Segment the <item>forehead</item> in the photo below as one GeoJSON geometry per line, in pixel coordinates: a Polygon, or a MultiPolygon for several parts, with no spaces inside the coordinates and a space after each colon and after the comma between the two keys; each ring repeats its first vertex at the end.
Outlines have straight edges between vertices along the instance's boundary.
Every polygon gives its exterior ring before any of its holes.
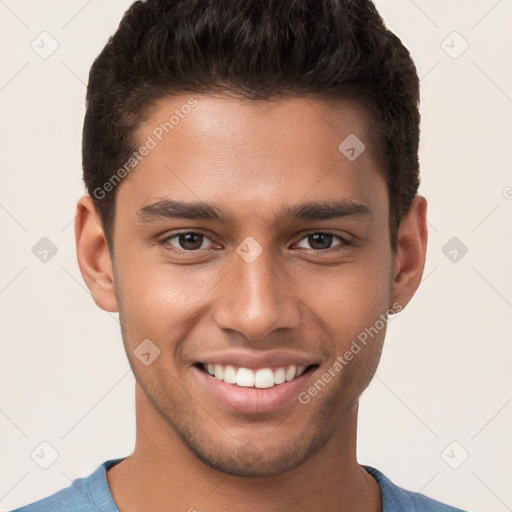
{"type": "Polygon", "coordinates": [[[382,194],[385,184],[378,170],[369,136],[371,117],[364,106],[351,99],[325,100],[304,97],[257,101],[218,95],[185,94],[162,99],[154,105],[146,122],[138,129],[136,151],[140,154],[137,166],[121,184],[119,194],[136,208],[166,198],[223,204],[233,211],[240,208],[254,213],[256,208],[264,213],[301,200],[335,200],[341,197],[373,206],[371,202],[388,200],[382,194]]]}
{"type": "Polygon", "coordinates": [[[311,97],[290,97],[268,100],[250,100],[232,96],[227,94],[194,94],[165,97],[152,105],[148,122],[144,123],[138,131],[139,140],[143,141],[144,137],[152,136],[159,145],[165,145],[178,137],[193,142],[196,147],[209,147],[216,152],[224,146],[217,143],[229,141],[234,145],[244,145],[247,152],[260,150],[260,143],[266,146],[265,155],[258,154],[260,160],[267,154],[272,157],[272,149],[280,149],[281,153],[292,148],[297,153],[304,152],[303,157],[316,155],[311,151],[316,144],[319,151],[336,149],[339,143],[350,135],[355,135],[366,144],[369,155],[373,156],[373,146],[370,142],[372,119],[370,112],[364,104],[352,98],[334,99],[319,99],[311,97]]]}

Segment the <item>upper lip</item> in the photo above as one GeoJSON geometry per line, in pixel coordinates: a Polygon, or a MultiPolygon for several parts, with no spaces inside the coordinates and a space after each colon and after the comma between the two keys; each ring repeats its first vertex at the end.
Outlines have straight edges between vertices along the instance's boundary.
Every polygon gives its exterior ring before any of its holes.
{"type": "Polygon", "coordinates": [[[311,354],[289,350],[272,350],[263,352],[242,350],[228,350],[224,351],[218,351],[203,355],[198,358],[197,362],[207,364],[216,364],[229,365],[254,369],[279,366],[285,366],[298,365],[309,366],[315,364],[319,364],[319,359],[318,355],[311,354]]]}

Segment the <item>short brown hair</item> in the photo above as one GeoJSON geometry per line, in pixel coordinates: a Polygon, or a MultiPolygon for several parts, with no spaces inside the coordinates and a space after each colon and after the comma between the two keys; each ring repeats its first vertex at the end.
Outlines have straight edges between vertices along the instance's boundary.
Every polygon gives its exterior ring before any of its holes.
{"type": "Polygon", "coordinates": [[[303,96],[314,95],[330,98],[356,97],[370,107],[374,123],[372,131],[378,138],[381,149],[380,169],[387,182],[390,203],[389,220],[392,247],[395,251],[399,223],[415,196],[419,185],[419,79],[411,56],[398,37],[388,30],[373,3],[368,0],[149,0],[135,2],[125,13],[118,28],[91,66],[87,91],[87,106],[83,131],[83,173],[85,185],[100,215],[109,245],[113,247],[112,229],[115,212],[116,186],[99,197],[95,194],[130,157],[136,147],[135,133],[157,100],[177,93],[226,91],[251,99],[265,100],[287,95],[303,96]]]}

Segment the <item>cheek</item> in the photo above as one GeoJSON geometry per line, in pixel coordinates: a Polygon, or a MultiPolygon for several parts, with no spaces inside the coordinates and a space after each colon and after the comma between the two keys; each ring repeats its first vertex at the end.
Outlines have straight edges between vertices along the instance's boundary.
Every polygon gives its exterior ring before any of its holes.
{"type": "MultiPolygon", "coordinates": [[[[116,291],[128,332],[136,331],[138,335],[158,339],[167,338],[170,328],[178,336],[188,320],[204,312],[216,295],[216,288],[222,287],[227,268],[223,265],[173,265],[154,255],[135,244],[123,243],[123,237],[119,237],[116,265],[116,291]]],[[[378,250],[375,244],[351,262],[337,267],[321,267],[312,265],[297,272],[292,271],[287,276],[287,285],[306,306],[306,315],[320,317],[331,332],[332,340],[349,340],[374,323],[381,313],[387,309],[389,297],[390,256],[386,251],[378,250]]]]}
{"type": "Polygon", "coordinates": [[[327,279],[316,282],[323,282],[322,288],[316,291],[317,300],[316,309],[326,324],[332,326],[334,339],[347,340],[357,336],[361,331],[375,324],[376,320],[387,310],[390,296],[390,261],[381,261],[380,256],[372,259],[365,259],[348,267],[341,267],[327,279]]]}
{"type": "Polygon", "coordinates": [[[206,272],[199,270],[195,265],[173,266],[164,262],[157,262],[153,257],[150,261],[134,251],[134,253],[118,259],[116,263],[117,270],[116,293],[124,321],[128,332],[136,332],[150,338],[160,339],[167,338],[170,329],[174,328],[175,332],[179,334],[181,324],[195,312],[200,311],[205,299],[217,285],[221,285],[222,273],[212,270],[206,272]]]}

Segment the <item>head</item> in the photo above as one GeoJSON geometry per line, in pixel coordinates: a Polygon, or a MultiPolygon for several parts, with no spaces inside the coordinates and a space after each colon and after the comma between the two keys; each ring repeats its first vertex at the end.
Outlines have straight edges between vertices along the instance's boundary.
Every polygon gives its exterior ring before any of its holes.
{"type": "Polygon", "coordinates": [[[90,69],[83,137],[84,179],[89,196],[79,201],[76,228],[79,265],[96,303],[105,310],[119,312],[127,355],[145,399],[169,428],[200,460],[222,471],[240,475],[266,475],[282,473],[300,465],[317,453],[336,433],[377,369],[389,312],[402,310],[415,292],[423,270],[426,243],[425,202],[418,194],[419,81],[407,48],[385,26],[373,4],[368,1],[175,0],[150,0],[133,4],[90,69]],[[231,398],[238,406],[216,399],[215,379],[207,375],[207,363],[258,368],[287,369],[295,362],[307,368],[302,377],[280,386],[295,386],[297,399],[262,408],[245,394],[231,398]],[[319,380],[326,384],[315,392],[305,394],[319,380]],[[143,363],[138,352],[151,353],[143,363]]]}

